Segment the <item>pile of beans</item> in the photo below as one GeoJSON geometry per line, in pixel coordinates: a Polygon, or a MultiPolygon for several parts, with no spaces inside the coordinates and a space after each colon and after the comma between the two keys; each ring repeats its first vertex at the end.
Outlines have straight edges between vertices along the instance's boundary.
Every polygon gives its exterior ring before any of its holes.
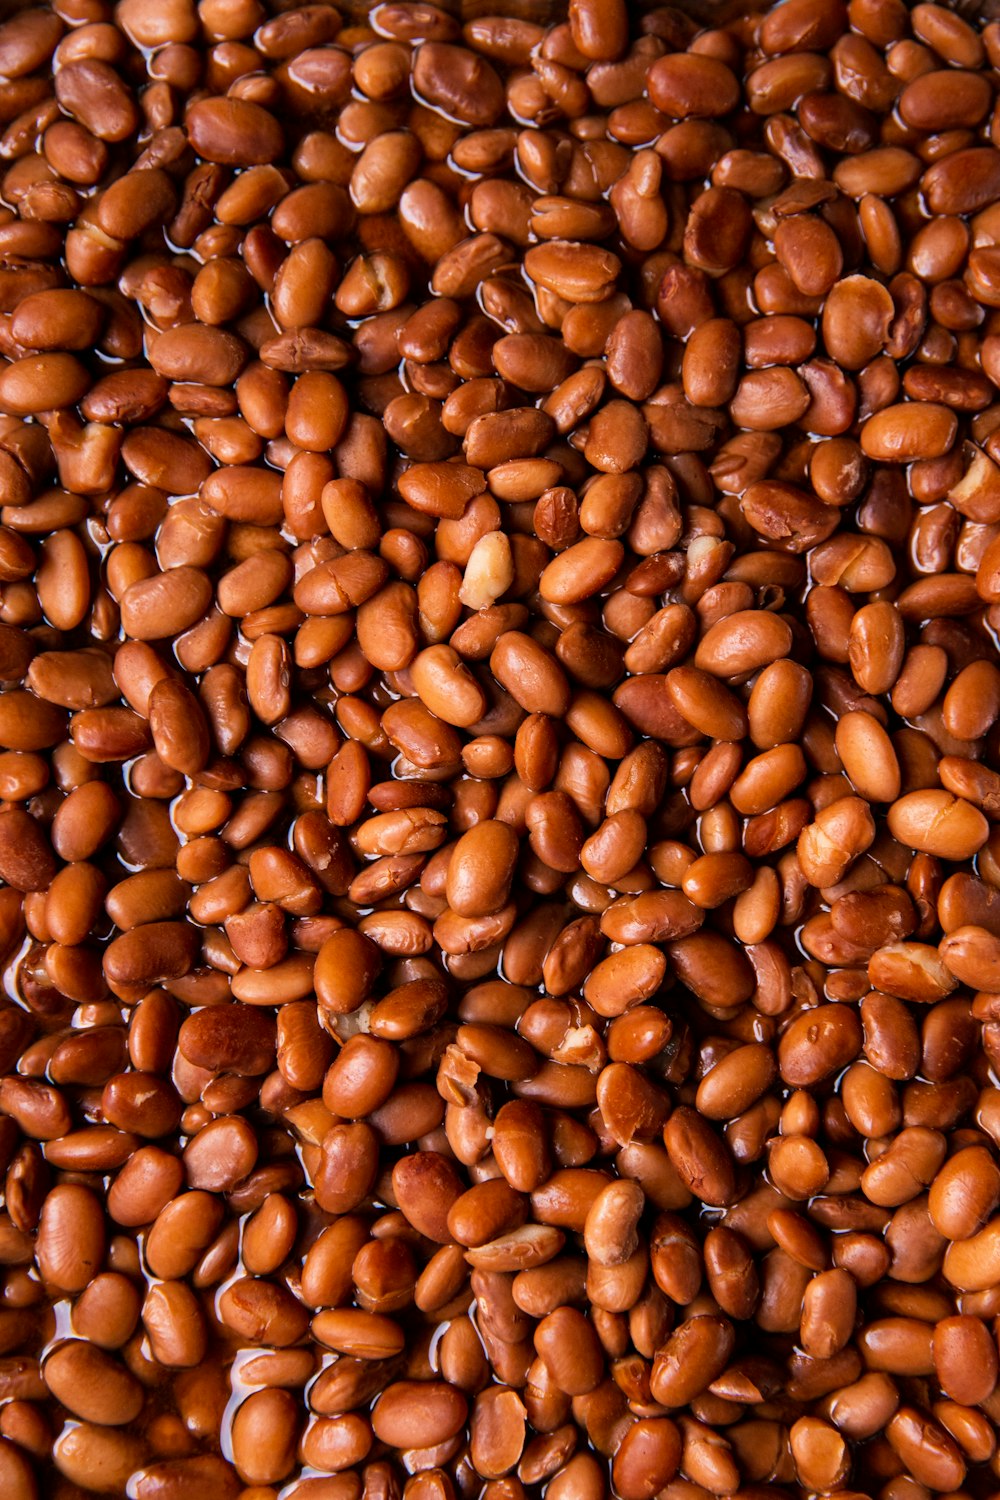
{"type": "Polygon", "coordinates": [[[232,0],[54,0],[0,24],[0,1311],[0,1493],[4,1500],[691,1500],[995,1499],[1000,1493],[1000,113],[1000,23],[969,23],[950,5],[881,0],[792,0],[709,30],[681,10],[575,0],[557,25],[493,14],[466,22],[423,0],[378,3],[359,20],[328,5],[232,0]]]}

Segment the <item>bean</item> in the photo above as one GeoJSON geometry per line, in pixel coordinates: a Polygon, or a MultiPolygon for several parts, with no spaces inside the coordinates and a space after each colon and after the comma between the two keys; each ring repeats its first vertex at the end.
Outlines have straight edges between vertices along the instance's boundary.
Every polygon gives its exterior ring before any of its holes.
{"type": "Polygon", "coordinates": [[[155,1360],[164,1367],[187,1368],[198,1365],[204,1359],[207,1347],[207,1330],[197,1299],[188,1286],[181,1281],[171,1282],[166,1281],[150,1289],[143,1304],[142,1318],[155,1360]]]}
{"type": "Polygon", "coordinates": [[[119,1426],[132,1422],[141,1410],[143,1399],[141,1386],[124,1366],[92,1345],[82,1340],[68,1340],[60,1345],[47,1359],[43,1372],[47,1388],[75,1415],[104,1426],[119,1426]]]}
{"type": "Polygon", "coordinates": [[[53,1456],[60,1473],[72,1482],[82,1485],[99,1474],[106,1484],[124,1488],[131,1476],[141,1465],[145,1456],[145,1447],[141,1440],[114,1429],[103,1428],[91,1423],[80,1423],[66,1429],[60,1436],[53,1451],[53,1456]]]}
{"type": "Polygon", "coordinates": [[[992,1391],[996,1380],[996,1349],[982,1322],[974,1317],[958,1316],[944,1319],[935,1326],[933,1346],[935,1372],[943,1390],[953,1399],[972,1405],[986,1397],[977,1394],[992,1391]]]}
{"type": "Polygon", "coordinates": [[[888,1441],[895,1451],[904,1456],[917,1483],[929,1479],[936,1483],[961,1483],[965,1473],[965,1464],[958,1447],[947,1433],[934,1422],[926,1420],[911,1407],[901,1407],[890,1421],[886,1430],[888,1441]]]}
{"type": "Polygon", "coordinates": [[[451,1438],[463,1426],[468,1404],[460,1391],[444,1382],[425,1382],[399,1381],[390,1386],[377,1401],[372,1413],[373,1430],[380,1440],[397,1447],[423,1446],[432,1447],[451,1438]]]}
{"type": "Polygon", "coordinates": [[[619,1182],[608,1185],[597,1198],[588,1212],[584,1228],[584,1235],[588,1256],[600,1265],[611,1266],[622,1264],[631,1258],[638,1247],[637,1223],[644,1204],[643,1194],[635,1183],[619,1182]]]}
{"type": "Polygon", "coordinates": [[[746,1110],[768,1089],[775,1076],[774,1054],[759,1044],[750,1043],[731,1052],[712,1067],[699,1085],[696,1103],[699,1112],[711,1119],[733,1118],[746,1110]]]}
{"type": "Polygon", "coordinates": [[[846,771],[856,789],[866,800],[893,803],[898,798],[901,787],[901,779],[897,755],[889,737],[876,720],[869,715],[849,712],[839,720],[836,731],[837,750],[846,771]]]}
{"type": "Polygon", "coordinates": [[[629,1500],[637,1500],[654,1495],[664,1488],[677,1471],[681,1458],[681,1438],[677,1426],[666,1417],[641,1419],[629,1428],[614,1458],[612,1469],[613,1481],[618,1492],[629,1500]]]}
{"type": "Polygon", "coordinates": [[[595,1388],[603,1372],[603,1355],[592,1327],[577,1310],[565,1307],[552,1313],[537,1325],[534,1336],[535,1348],[557,1386],[571,1395],[583,1395],[595,1388]]]}
{"type": "Polygon", "coordinates": [[[686,1405],[690,1399],[700,1393],[723,1369],[733,1346],[732,1326],[725,1318],[708,1316],[692,1316],[680,1324],[657,1354],[651,1379],[651,1387],[654,1397],[663,1405],[674,1407],[686,1405]]]}
{"type": "Polygon", "coordinates": [[[233,1421],[232,1436],[233,1461],[242,1479],[249,1484],[268,1484],[285,1479],[293,1471],[299,1418],[297,1402],[289,1392],[279,1389],[269,1389],[251,1393],[238,1409],[233,1421]]]}
{"type": "Polygon", "coordinates": [[[968,1239],[984,1226],[1000,1191],[1000,1177],[995,1177],[991,1158],[979,1148],[971,1146],[957,1152],[944,1163],[931,1186],[928,1207],[935,1228],[947,1238],[956,1241],[968,1239]]]}
{"type": "Polygon", "coordinates": [[[662,59],[651,68],[649,75],[650,96],[654,105],[665,113],[679,117],[701,117],[726,115],[735,107],[739,94],[738,83],[728,67],[712,58],[698,55],[681,55],[662,59]]]}
{"type": "Polygon", "coordinates": [[[66,1292],[82,1291],[93,1279],[103,1260],[106,1240],[103,1215],[100,1204],[88,1189],[70,1184],[54,1187],[46,1197],[39,1220],[35,1254],[43,1277],[66,1292]]]}
{"type": "Polygon", "coordinates": [[[694,1110],[683,1108],[670,1116],[664,1138],[673,1166],[687,1189],[705,1202],[720,1204],[728,1202],[734,1193],[733,1165],[726,1147],[715,1133],[694,1110]]]}
{"type": "Polygon", "coordinates": [[[704,671],[723,677],[737,677],[748,674],[786,655],[791,645],[791,633],[787,623],[777,616],[758,611],[738,611],[712,625],[699,642],[695,657],[696,665],[704,671]]]}
{"type": "Polygon", "coordinates": [[[281,150],[282,136],[278,122],[264,109],[248,100],[238,99],[205,99],[191,106],[186,116],[186,126],[195,149],[206,159],[230,165],[248,166],[272,160],[281,150]]]}
{"type": "Polygon", "coordinates": [[[76,1332],[101,1347],[110,1349],[123,1347],[134,1331],[139,1320],[141,1305],[139,1296],[131,1282],[121,1272],[102,1272],[94,1277],[77,1300],[73,1309],[73,1323],[76,1332]]]}
{"type": "Polygon", "coordinates": [[[944,791],[930,790],[907,793],[897,801],[889,812],[889,826],[895,836],[905,838],[916,836],[924,853],[937,853],[941,858],[954,859],[969,858],[985,841],[988,832],[985,821],[976,808],[944,791]],[[918,821],[923,824],[923,832],[917,825],[918,821]]]}
{"type": "Polygon", "coordinates": [[[490,668],[500,683],[527,713],[553,713],[558,716],[567,712],[570,699],[569,686],[562,668],[531,638],[518,631],[504,631],[497,640],[490,657],[490,668]]]}
{"type": "Polygon", "coordinates": [[[846,1444],[840,1434],[830,1425],[816,1417],[802,1417],[794,1424],[789,1434],[792,1457],[799,1481],[812,1487],[826,1488],[841,1483],[846,1477],[849,1465],[846,1444]]]}

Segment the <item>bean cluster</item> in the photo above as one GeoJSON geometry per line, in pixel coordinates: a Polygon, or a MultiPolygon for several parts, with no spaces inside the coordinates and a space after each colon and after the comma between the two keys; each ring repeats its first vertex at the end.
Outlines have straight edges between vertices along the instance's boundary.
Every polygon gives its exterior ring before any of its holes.
{"type": "Polygon", "coordinates": [[[678,9],[576,0],[558,25],[498,14],[465,21],[425,0],[378,3],[361,19],[297,0],[53,0],[0,23],[0,1324],[0,1493],[4,1500],[783,1500],[994,1500],[1000,1492],[1000,104],[1000,23],[969,23],[950,4],[796,0],[708,29],[678,9]]]}

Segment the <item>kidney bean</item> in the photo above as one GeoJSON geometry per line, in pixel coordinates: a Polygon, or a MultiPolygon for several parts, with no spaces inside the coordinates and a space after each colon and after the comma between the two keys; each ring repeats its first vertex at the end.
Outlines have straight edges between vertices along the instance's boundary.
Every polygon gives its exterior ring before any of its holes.
{"type": "Polygon", "coordinates": [[[141,1500],[161,1500],[168,1496],[186,1497],[200,1486],[210,1486],[228,1499],[237,1493],[235,1476],[230,1466],[212,1455],[170,1459],[145,1465],[139,1474],[136,1484],[136,1491],[141,1500]]]}
{"type": "Polygon", "coordinates": [[[759,1287],[756,1271],[750,1252],[737,1234],[722,1225],[711,1232],[705,1242],[706,1272],[713,1292],[720,1307],[727,1315],[739,1318],[750,1317],[757,1302],[759,1287]]]}
{"type": "Polygon", "coordinates": [[[550,1314],[537,1325],[534,1336],[535,1348],[556,1384],[569,1395],[582,1395],[594,1389],[603,1374],[604,1360],[596,1334],[581,1313],[571,1307],[563,1307],[550,1314]]]}
{"type": "Polygon", "coordinates": [[[933,1344],[935,1371],[940,1384],[947,1395],[963,1404],[974,1405],[991,1392],[995,1384],[997,1356],[995,1346],[984,1325],[978,1318],[956,1316],[944,1319],[935,1326],[933,1344]]]}
{"type": "Polygon", "coordinates": [[[278,122],[264,109],[247,99],[202,99],[188,109],[185,124],[191,141],[198,153],[206,159],[229,165],[249,166],[270,161],[281,151],[282,135],[278,122]]]}
{"type": "Polygon", "coordinates": [[[910,458],[935,458],[948,451],[954,441],[955,417],[945,406],[931,402],[917,402],[888,407],[872,416],[862,429],[861,446],[868,457],[884,461],[905,461],[910,458]]]}
{"type": "Polygon", "coordinates": [[[205,574],[191,567],[181,566],[131,584],[121,601],[123,627],[127,634],[139,640],[162,639],[187,629],[202,617],[211,599],[211,584],[205,574]]]}
{"type": "Polygon", "coordinates": [[[212,1121],[194,1136],[185,1148],[184,1161],[188,1184],[194,1188],[217,1192],[228,1190],[249,1173],[257,1159],[257,1140],[246,1122],[239,1116],[226,1117],[222,1116],[212,1121]]]}
{"type": "Polygon", "coordinates": [[[814,822],[801,833],[797,847],[797,854],[805,877],[814,885],[835,884],[844,874],[857,855],[869,847],[874,836],[874,824],[866,803],[856,797],[839,798],[820,809],[814,822]]]}
{"type": "Polygon", "coordinates": [[[347,928],[341,928],[329,936],[317,956],[314,978],[317,996],[322,1005],[337,1013],[348,1012],[355,1009],[367,995],[381,966],[378,951],[368,938],[347,928]]]}
{"type": "Polygon", "coordinates": [[[837,726],[836,739],[837,750],[846,771],[856,789],[867,800],[881,802],[895,802],[901,788],[901,778],[897,756],[889,736],[871,715],[850,712],[842,716],[837,726]]]}
{"type": "Polygon", "coordinates": [[[966,1291],[982,1290],[992,1283],[986,1279],[991,1273],[993,1259],[996,1254],[995,1242],[996,1236],[991,1230],[991,1225],[987,1224],[982,1230],[950,1245],[945,1257],[945,1275],[951,1283],[966,1291]]]}
{"type": "Polygon", "coordinates": [[[322,1312],[312,1321],[313,1332],[322,1343],[339,1351],[366,1359],[383,1359],[402,1352],[403,1344],[402,1329],[392,1320],[375,1314],[348,1310],[322,1312]]]}
{"type": "Polygon", "coordinates": [[[651,1378],[651,1389],[655,1399],[665,1406],[676,1407],[685,1405],[709,1385],[724,1368],[733,1347],[732,1325],[725,1318],[695,1315],[684,1320],[673,1332],[662,1349],[657,1351],[651,1378]]]}
{"type": "Polygon", "coordinates": [[[637,943],[603,960],[591,971],[584,988],[585,997],[600,1015],[619,1015],[630,1006],[649,998],[658,988],[663,978],[666,966],[662,954],[650,944],[637,943]]]}
{"type": "Polygon", "coordinates": [[[708,673],[703,673],[697,668],[674,667],[666,676],[666,687],[678,711],[693,727],[715,739],[728,740],[741,739],[747,727],[745,714],[739,701],[708,673]]]}
{"type": "Polygon", "coordinates": [[[846,1478],[849,1466],[846,1444],[841,1436],[831,1425],[816,1417],[801,1417],[793,1426],[789,1433],[789,1442],[797,1477],[801,1483],[824,1488],[841,1483],[846,1478]]]}
{"type": "Polygon", "coordinates": [[[126,1225],[146,1224],[152,1221],[180,1189],[183,1181],[183,1168],[177,1159],[154,1145],[138,1148],[125,1164],[112,1184],[108,1194],[108,1211],[116,1222],[126,1225]]]}
{"type": "Polygon", "coordinates": [[[613,1483],[620,1494],[632,1500],[658,1493],[676,1473],[681,1461],[681,1437],[676,1425],[666,1417],[641,1419],[629,1427],[613,1461],[612,1471],[613,1483]]]}
{"type": "Polygon", "coordinates": [[[322,1152],[315,1183],[318,1202],[327,1205],[327,1212],[349,1212],[360,1204],[368,1194],[375,1179],[378,1155],[377,1141],[372,1130],[365,1123],[352,1125],[338,1124],[331,1127],[322,1140],[322,1152]]]}

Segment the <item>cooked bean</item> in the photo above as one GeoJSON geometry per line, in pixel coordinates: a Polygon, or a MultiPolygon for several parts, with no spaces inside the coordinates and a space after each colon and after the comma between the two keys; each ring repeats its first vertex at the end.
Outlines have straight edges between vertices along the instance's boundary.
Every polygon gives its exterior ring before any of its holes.
{"type": "Polygon", "coordinates": [[[390,1386],[378,1400],[372,1412],[372,1423],[376,1436],[395,1447],[432,1447],[451,1438],[463,1425],[468,1404],[460,1391],[444,1382],[418,1382],[398,1381],[390,1386]]]}
{"type": "Polygon", "coordinates": [[[83,1291],[96,1275],[104,1256],[106,1240],[103,1214],[100,1203],[88,1189],[71,1184],[64,1184],[54,1188],[46,1197],[39,1220],[35,1251],[40,1270],[45,1280],[65,1291],[83,1291]]]}
{"type": "Polygon", "coordinates": [[[46,1361],[43,1373],[47,1388],[75,1415],[102,1425],[117,1426],[132,1423],[143,1405],[142,1388],[128,1370],[111,1356],[82,1340],[67,1340],[56,1348],[46,1361]]]}

